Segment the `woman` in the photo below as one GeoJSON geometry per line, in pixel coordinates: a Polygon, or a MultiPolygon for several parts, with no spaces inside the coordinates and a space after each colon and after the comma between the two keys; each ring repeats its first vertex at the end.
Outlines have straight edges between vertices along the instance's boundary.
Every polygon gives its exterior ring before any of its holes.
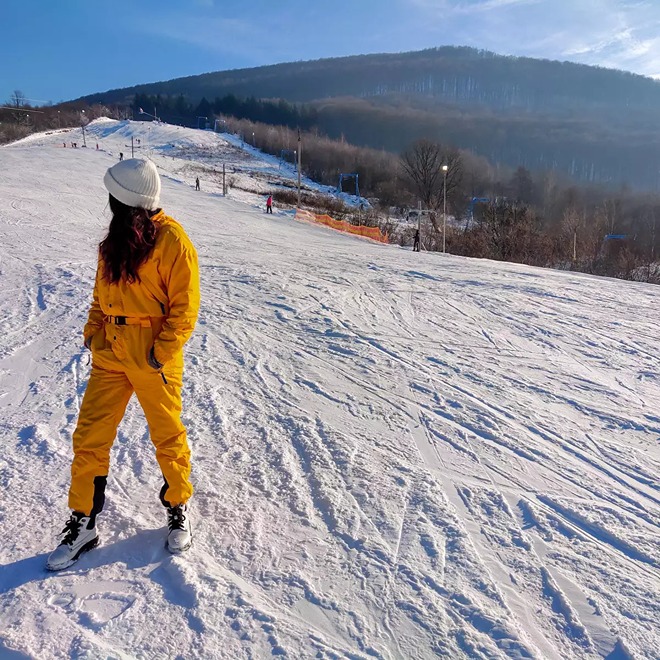
{"type": "Polygon", "coordinates": [[[182,227],[159,208],[160,180],[156,167],[150,160],[126,159],[109,168],[104,178],[113,215],[107,235],[99,247],[99,259],[92,303],[84,333],[84,344],[92,353],[92,368],[73,438],[74,453],[69,501],[72,514],[64,529],[61,543],[48,558],[47,567],[51,570],[60,570],[73,564],[81,554],[97,545],[96,518],[103,508],[111,447],[128,402],[134,391],[143,409],[164,481],[160,498],[168,513],[167,547],[176,554],[190,547],[192,539],[187,503],[193,491],[190,481],[190,455],[185,429],[180,419],[184,345],[194,329],[199,307],[199,275],[196,251],[182,227]]]}

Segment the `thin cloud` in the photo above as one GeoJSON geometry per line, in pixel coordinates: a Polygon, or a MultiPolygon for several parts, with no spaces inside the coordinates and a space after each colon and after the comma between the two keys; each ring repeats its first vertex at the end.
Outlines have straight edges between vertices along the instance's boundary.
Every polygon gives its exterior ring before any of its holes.
{"type": "Polygon", "coordinates": [[[534,5],[544,2],[544,0],[431,0],[410,0],[410,5],[427,12],[430,12],[438,16],[474,14],[515,7],[534,5]]]}
{"type": "Polygon", "coordinates": [[[470,2],[460,3],[453,8],[454,11],[464,13],[471,13],[484,12],[513,7],[528,6],[538,4],[542,0],[485,0],[478,2],[470,2]]]}
{"type": "Polygon", "coordinates": [[[653,76],[660,70],[660,19],[660,3],[647,0],[574,0],[570,3],[559,3],[553,0],[408,0],[404,5],[418,13],[419,30],[424,34],[426,42],[435,37],[436,45],[444,43],[473,46],[505,54],[567,60],[629,70],[653,76]]]}

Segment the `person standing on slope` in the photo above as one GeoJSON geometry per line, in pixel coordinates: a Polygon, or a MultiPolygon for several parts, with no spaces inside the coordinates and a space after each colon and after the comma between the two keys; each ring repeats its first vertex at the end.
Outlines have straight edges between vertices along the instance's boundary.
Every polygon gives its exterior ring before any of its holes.
{"type": "Polygon", "coordinates": [[[150,160],[126,159],[109,168],[104,176],[112,217],[107,235],[100,244],[98,265],[92,302],[84,332],[84,344],[92,353],[92,368],[73,438],[73,458],[68,503],[72,513],[64,529],[61,544],[48,556],[47,569],[60,570],[73,564],[81,554],[97,545],[96,516],[103,510],[111,447],[128,402],[134,391],[143,409],[164,481],[160,494],[161,503],[167,508],[169,532],[167,543],[170,552],[177,553],[190,547],[192,539],[187,503],[193,491],[189,478],[191,467],[186,431],[181,421],[181,395],[183,368],[183,347],[194,329],[200,302],[198,261],[196,250],[181,226],[159,208],[160,180],[156,167],[150,160]]]}
{"type": "Polygon", "coordinates": [[[269,195],[266,202],[266,213],[268,213],[272,214],[272,195],[269,195]]]}
{"type": "Polygon", "coordinates": [[[195,189],[196,191],[200,191],[200,182],[199,177],[196,177],[195,189]]]}

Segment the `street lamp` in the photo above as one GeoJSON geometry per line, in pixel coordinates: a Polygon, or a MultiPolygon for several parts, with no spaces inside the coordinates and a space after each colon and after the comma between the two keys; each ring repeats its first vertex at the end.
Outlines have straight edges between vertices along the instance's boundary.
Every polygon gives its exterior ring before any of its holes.
{"type": "Polygon", "coordinates": [[[256,133],[252,132],[252,145],[254,148],[255,144],[255,134],[256,133]]]}
{"type": "Polygon", "coordinates": [[[446,251],[446,189],[447,183],[448,165],[443,165],[442,169],[444,177],[443,186],[443,253],[447,252],[446,251]]]}
{"type": "Polygon", "coordinates": [[[145,115],[152,117],[155,121],[158,121],[158,118],[156,112],[156,108],[154,105],[154,114],[153,114],[146,112],[141,108],[139,108],[139,113],[145,115]]]}
{"type": "Polygon", "coordinates": [[[300,130],[298,128],[297,155],[297,182],[298,186],[297,197],[297,208],[300,208],[301,202],[301,168],[302,146],[300,130]]]}
{"type": "Polygon", "coordinates": [[[83,141],[83,147],[86,147],[85,127],[85,123],[86,119],[85,111],[84,109],[82,110],[81,125],[83,141]]]}

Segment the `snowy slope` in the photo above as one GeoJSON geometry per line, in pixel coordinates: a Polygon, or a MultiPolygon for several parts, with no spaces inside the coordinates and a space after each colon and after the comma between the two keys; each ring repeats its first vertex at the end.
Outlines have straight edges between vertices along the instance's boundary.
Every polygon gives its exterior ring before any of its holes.
{"type": "Polygon", "coordinates": [[[164,512],[157,499],[161,481],[140,408],[132,401],[113,449],[106,508],[99,522],[102,545],[65,573],[47,574],[43,565],[65,520],[71,438],[90,366],[80,336],[91,294],[97,245],[109,220],[102,177],[119,143],[150,128],[102,121],[97,126],[102,150],[61,148],[62,135],[40,136],[0,150],[0,403],[3,449],[0,455],[0,658],[387,658],[658,658],[660,646],[660,287],[427,253],[376,244],[261,211],[236,199],[192,190],[193,176],[182,176],[183,158],[166,156],[167,145],[189,141],[188,168],[203,167],[206,132],[153,125],[148,145],[163,175],[163,208],[183,223],[200,252],[203,303],[198,327],[188,346],[184,414],[194,452],[193,549],[177,558],[164,550],[164,512]]]}
{"type": "MultiPolygon", "coordinates": [[[[118,159],[121,152],[126,157],[149,157],[165,170],[167,177],[194,187],[196,177],[200,178],[202,191],[222,194],[222,173],[224,164],[228,193],[234,199],[263,207],[267,195],[277,187],[292,189],[297,187],[297,171],[295,165],[256,149],[236,135],[220,134],[205,130],[198,130],[157,122],[114,121],[103,117],[87,125],[84,132],[80,128],[33,134],[11,146],[41,146],[69,148],[75,141],[80,149],[86,143],[87,148],[102,151],[118,159]]],[[[303,176],[300,183],[305,190],[336,196],[336,189],[317,183],[303,176]]],[[[349,205],[360,202],[368,206],[367,200],[342,192],[342,200],[349,205]]]]}

